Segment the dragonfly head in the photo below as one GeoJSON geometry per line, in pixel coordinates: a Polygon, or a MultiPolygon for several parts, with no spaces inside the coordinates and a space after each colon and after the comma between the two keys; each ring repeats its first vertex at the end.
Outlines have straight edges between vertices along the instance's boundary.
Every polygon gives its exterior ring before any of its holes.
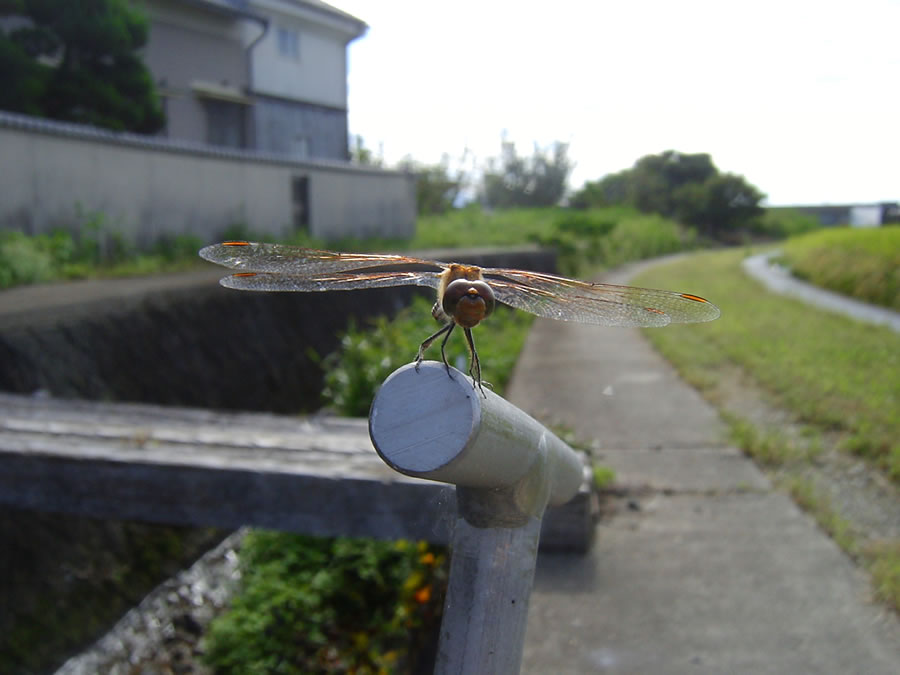
{"type": "Polygon", "coordinates": [[[448,284],[443,294],[442,303],[442,308],[447,315],[453,318],[456,323],[466,328],[472,328],[492,313],[496,304],[493,291],[486,282],[479,280],[457,279],[448,284]]]}

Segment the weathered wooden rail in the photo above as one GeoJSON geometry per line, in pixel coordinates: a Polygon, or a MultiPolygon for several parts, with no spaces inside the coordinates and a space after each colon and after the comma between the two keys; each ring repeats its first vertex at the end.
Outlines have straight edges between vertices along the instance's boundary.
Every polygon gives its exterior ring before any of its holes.
{"type": "MultiPolygon", "coordinates": [[[[141,404],[89,402],[0,393],[0,503],[12,507],[112,519],[230,528],[247,525],[319,535],[422,539],[447,544],[453,527],[455,498],[452,486],[400,475],[386,466],[374,452],[365,420],[330,417],[292,417],[253,413],[231,413],[141,404]]],[[[542,547],[583,552],[590,544],[594,506],[587,488],[563,508],[552,509],[545,520],[542,547]]]]}
{"type": "Polygon", "coordinates": [[[365,420],[324,417],[296,418],[254,413],[229,413],[138,404],[103,403],[0,394],[0,503],[14,507],[114,519],[233,528],[248,525],[310,534],[420,539],[452,544],[451,573],[438,664],[438,672],[518,672],[527,608],[539,539],[543,548],[585,551],[590,546],[597,506],[583,461],[549,431],[491,391],[482,396],[458,370],[451,379],[441,364],[425,362],[418,373],[409,365],[390,377],[375,400],[368,427],[365,420]]]}
{"type": "Polygon", "coordinates": [[[332,418],[293,418],[262,414],[235,414],[159,406],[32,398],[0,393],[0,501],[8,506],[97,517],[174,524],[235,528],[248,525],[312,534],[448,540],[450,523],[441,508],[453,494],[448,487],[399,476],[384,465],[373,451],[364,420],[332,418]]]}

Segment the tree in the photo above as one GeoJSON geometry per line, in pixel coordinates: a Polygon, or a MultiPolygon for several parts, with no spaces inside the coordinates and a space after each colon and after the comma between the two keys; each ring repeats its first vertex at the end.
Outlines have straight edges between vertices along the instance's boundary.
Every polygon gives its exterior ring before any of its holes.
{"type": "Polygon", "coordinates": [[[631,173],[629,169],[615,173],[606,175],[600,180],[593,182],[587,181],[581,189],[570,198],[570,205],[574,208],[586,209],[584,208],[610,206],[628,203],[631,173]]]}
{"type": "Polygon", "coordinates": [[[648,155],[638,160],[632,170],[631,199],[634,205],[642,211],[659,213],[671,217],[675,215],[679,207],[677,192],[682,186],[702,183],[718,173],[709,154],[685,154],[670,150],[657,155],[648,155]]]}
{"type": "Polygon", "coordinates": [[[530,158],[519,157],[514,143],[504,140],[501,146],[501,158],[490,159],[483,177],[480,198],[488,206],[497,208],[551,206],[559,203],[565,193],[568,179],[574,165],[567,157],[568,145],[560,142],[554,142],[548,151],[535,145],[533,154],[530,158]]]}
{"type": "Polygon", "coordinates": [[[732,231],[751,227],[764,211],[759,205],[765,195],[739,175],[720,173],[707,153],[685,154],[670,150],[657,155],[650,155],[640,158],[633,167],[607,176],[596,182],[589,182],[571,198],[573,205],[582,208],[620,204],[632,205],[642,211],[658,213],[697,227],[707,235],[724,238],[732,231]]]}
{"type": "Polygon", "coordinates": [[[136,52],[147,43],[148,23],[145,17],[125,0],[0,0],[0,16],[10,28],[0,31],[0,75],[4,84],[0,89],[0,108],[25,113],[95,125],[117,130],[153,133],[163,127],[165,120],[150,73],[136,52]]]}
{"type": "Polygon", "coordinates": [[[418,213],[423,214],[443,213],[453,208],[462,190],[469,180],[463,168],[468,152],[466,150],[459,162],[459,166],[454,172],[450,168],[450,159],[448,155],[443,155],[441,162],[436,165],[429,165],[421,164],[408,157],[401,162],[399,168],[416,174],[416,197],[418,213]]]}
{"type": "Polygon", "coordinates": [[[353,135],[350,140],[350,160],[354,163],[367,166],[377,166],[379,167],[383,165],[383,160],[381,156],[376,156],[370,148],[366,147],[362,135],[353,135]]]}
{"type": "Polygon", "coordinates": [[[714,175],[703,182],[686,185],[676,192],[677,211],[674,216],[679,220],[695,225],[705,234],[722,237],[727,229],[733,231],[751,227],[764,214],[764,209],[759,205],[765,195],[741,176],[728,173],[714,175]]]}

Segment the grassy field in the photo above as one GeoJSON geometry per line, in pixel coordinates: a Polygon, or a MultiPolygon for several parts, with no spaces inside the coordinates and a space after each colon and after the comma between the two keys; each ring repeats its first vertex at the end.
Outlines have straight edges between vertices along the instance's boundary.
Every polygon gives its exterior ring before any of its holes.
{"type": "Polygon", "coordinates": [[[900,226],[888,226],[877,228],[828,228],[786,241],[782,247],[781,262],[791,268],[793,274],[816,285],[872,303],[900,310],[900,226]]]}
{"type": "MultiPolygon", "coordinates": [[[[627,208],[612,208],[575,211],[559,208],[519,209],[489,212],[474,206],[443,214],[419,218],[414,238],[401,240],[389,239],[344,240],[327,243],[300,232],[287,239],[286,243],[315,248],[338,250],[386,252],[446,248],[498,247],[531,244],[554,247],[558,251],[560,272],[576,275],[583,266],[612,265],[694,247],[697,241],[693,231],[658,216],[643,214],[627,208]]],[[[140,250],[98,217],[81,227],[78,236],[64,231],[30,237],[15,231],[0,231],[0,288],[32,283],[92,277],[134,276],[175,271],[201,265],[197,252],[204,242],[190,235],[162,238],[147,250],[140,250]]],[[[221,239],[247,239],[261,241],[277,241],[273,237],[240,225],[223,228],[221,239]]]]}
{"type": "Polygon", "coordinates": [[[700,326],[676,327],[647,334],[665,355],[682,367],[690,380],[704,388],[723,365],[736,365],[801,419],[824,430],[841,432],[843,448],[873,460],[895,480],[900,478],[900,336],[886,328],[859,323],[768,292],[741,272],[740,262],[746,252],[733,250],[700,255],[690,260],[654,269],[634,281],[640,285],[692,289],[719,304],[723,315],[718,321],[700,326]]]}
{"type": "Polygon", "coordinates": [[[709,324],[669,327],[664,331],[645,331],[648,338],[673,364],[719,408],[731,426],[735,441],[759,462],[788,476],[781,483],[803,507],[807,508],[844,549],[865,563],[872,574],[877,595],[900,610],[900,543],[893,539],[868,541],[858,535],[814,479],[816,463],[826,445],[867,460],[896,485],[900,483],[900,336],[887,328],[859,323],[765,291],[758,283],[741,273],[740,262],[750,251],[730,250],[703,254],[652,269],[632,281],[637,285],[682,289],[700,294],[721,306],[722,318],[709,324]],[[798,443],[781,420],[764,426],[749,420],[742,407],[726,404],[728,382],[736,381],[738,389],[747,384],[763,391],[768,404],[787,413],[786,420],[798,420],[803,438],[798,443]]]}

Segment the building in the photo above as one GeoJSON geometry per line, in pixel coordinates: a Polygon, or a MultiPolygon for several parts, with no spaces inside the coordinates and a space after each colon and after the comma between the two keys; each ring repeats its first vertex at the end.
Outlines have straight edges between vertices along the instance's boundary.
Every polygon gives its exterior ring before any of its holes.
{"type": "Polygon", "coordinates": [[[148,0],[146,6],[151,24],[145,59],[161,93],[168,122],[163,134],[172,139],[200,142],[235,148],[254,149],[304,159],[348,159],[347,103],[347,44],[366,33],[366,23],[318,0],[148,0]]]}
{"type": "Polygon", "coordinates": [[[0,192],[0,227],[36,234],[57,229],[79,229],[87,214],[111,224],[118,234],[145,246],[170,235],[194,234],[209,242],[235,223],[279,238],[300,230],[326,240],[375,237],[402,238],[413,235],[416,215],[414,175],[348,162],[346,45],[366,31],[365,23],[318,0],[144,0],[151,26],[144,57],[162,96],[169,123],[158,137],[121,133],[0,111],[0,192]]]}
{"type": "Polygon", "coordinates": [[[827,227],[845,225],[856,227],[875,227],[883,225],[900,223],[900,205],[896,202],[882,202],[873,204],[813,205],[803,205],[776,207],[790,210],[805,214],[816,218],[822,226],[827,227]]]}

